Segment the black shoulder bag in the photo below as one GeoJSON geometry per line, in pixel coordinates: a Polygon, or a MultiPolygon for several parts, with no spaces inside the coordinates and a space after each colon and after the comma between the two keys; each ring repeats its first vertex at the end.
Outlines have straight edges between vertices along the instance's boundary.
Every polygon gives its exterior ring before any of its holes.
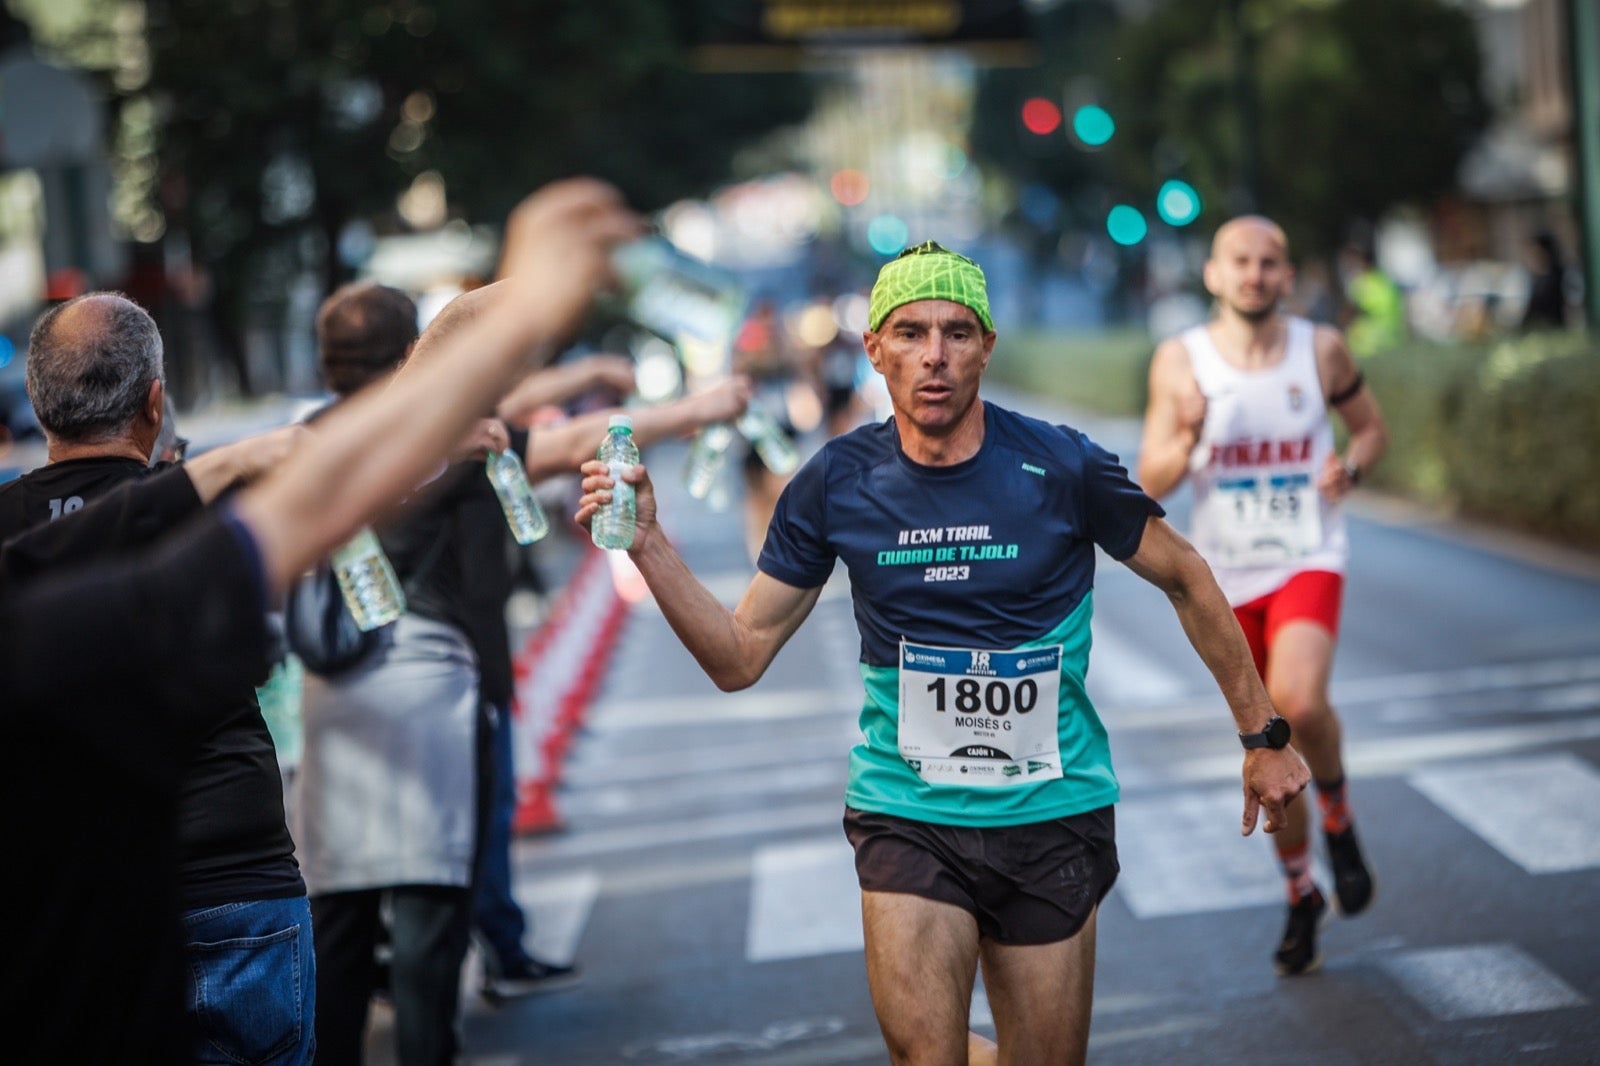
{"type": "MultiPolygon", "coordinates": [[[[377,648],[387,626],[365,631],[360,629],[345,603],[330,561],[323,561],[297,581],[289,590],[284,609],[284,637],[290,651],[298,657],[308,671],[327,678],[356,667],[377,648]]],[[[422,564],[402,585],[402,591],[409,597],[436,563],[449,537],[436,537],[422,564]]]]}

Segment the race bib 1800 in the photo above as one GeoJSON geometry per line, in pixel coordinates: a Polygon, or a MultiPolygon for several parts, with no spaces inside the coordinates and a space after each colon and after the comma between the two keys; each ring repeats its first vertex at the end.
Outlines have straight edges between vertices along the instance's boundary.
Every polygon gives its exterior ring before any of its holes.
{"type": "Polygon", "coordinates": [[[900,649],[898,750],[923,780],[933,784],[989,788],[1013,787],[1061,777],[1058,736],[1061,646],[1011,651],[987,651],[929,646],[902,642],[900,649]]]}

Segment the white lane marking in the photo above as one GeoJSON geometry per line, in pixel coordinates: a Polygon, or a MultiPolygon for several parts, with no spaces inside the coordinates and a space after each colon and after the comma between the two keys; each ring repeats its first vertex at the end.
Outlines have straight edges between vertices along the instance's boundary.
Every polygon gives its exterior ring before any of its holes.
{"type": "Polygon", "coordinates": [[[1408,783],[1530,874],[1561,872],[1600,867],[1600,822],[1594,815],[1600,808],[1600,775],[1591,764],[1567,753],[1430,768],[1410,775],[1408,783]]]}
{"type": "Polygon", "coordinates": [[[578,945],[601,887],[601,875],[596,870],[578,870],[564,875],[519,882],[516,894],[528,914],[533,931],[529,951],[535,958],[559,964],[569,964],[576,957],[578,945]]]}
{"type": "Polygon", "coordinates": [[[1512,944],[1492,944],[1423,949],[1388,957],[1380,962],[1409,995],[1438,1020],[1451,1020],[1491,1017],[1586,1006],[1586,998],[1512,944]]]}
{"type": "Polygon", "coordinates": [[[746,945],[747,960],[757,962],[860,951],[863,945],[860,894],[851,845],[841,836],[759,847],[753,856],[750,907],[746,945]]]}
{"type": "Polygon", "coordinates": [[[1600,656],[1577,657],[1477,666],[1445,671],[1431,671],[1385,677],[1335,681],[1331,693],[1333,702],[1367,703],[1429,698],[1483,691],[1498,691],[1557,685],[1600,679],[1600,656]]]}
{"type": "Polygon", "coordinates": [[[610,757],[586,745],[580,747],[576,756],[562,768],[562,784],[581,788],[654,781],[704,773],[787,765],[833,757],[843,762],[852,746],[862,739],[853,719],[818,731],[808,730],[805,736],[776,743],[770,739],[749,742],[701,744],[691,748],[671,748],[640,755],[610,757]]]}
{"type": "Polygon", "coordinates": [[[567,815],[625,816],[640,813],[659,815],[667,811],[710,801],[743,802],[754,796],[778,797],[825,788],[842,797],[845,790],[848,764],[842,748],[832,755],[802,764],[788,758],[779,765],[731,773],[719,765],[714,772],[690,776],[680,776],[655,783],[584,789],[561,801],[567,815]]]}
{"type": "MultiPolygon", "coordinates": [[[[1346,742],[1345,767],[1350,777],[1404,776],[1420,765],[1470,758],[1501,755],[1549,744],[1564,744],[1600,737],[1600,717],[1545,723],[1437,732],[1411,737],[1396,737],[1346,742]]],[[[1237,749],[1230,754],[1177,760],[1157,766],[1129,766],[1118,774],[1125,796],[1130,788],[1154,788],[1238,779],[1241,768],[1237,749]]]]}
{"type": "Polygon", "coordinates": [[[633,698],[599,704],[592,709],[584,724],[587,732],[607,734],[633,729],[671,727],[698,724],[830,716],[853,713],[859,710],[860,694],[831,688],[790,691],[756,689],[732,694],[716,692],[702,695],[646,699],[633,698]]]}
{"type": "Polygon", "coordinates": [[[1240,839],[1238,825],[1243,802],[1237,789],[1220,791],[1177,793],[1120,802],[1116,812],[1118,853],[1122,869],[1116,889],[1138,919],[1207,912],[1280,903],[1285,895],[1270,849],[1259,841],[1240,839]]]}
{"type": "Polygon", "coordinates": [[[842,823],[844,807],[842,796],[836,800],[771,809],[707,816],[687,822],[681,818],[608,829],[585,828],[573,835],[525,842],[519,852],[526,861],[554,861],[567,858],[584,857],[744,836],[764,836],[779,832],[836,828],[842,823]]]}
{"type": "Polygon", "coordinates": [[[1087,683],[1092,700],[1097,705],[1169,703],[1192,693],[1195,687],[1158,658],[1145,652],[1135,642],[1122,638],[1115,629],[1103,623],[1092,622],[1092,638],[1087,683]]]}

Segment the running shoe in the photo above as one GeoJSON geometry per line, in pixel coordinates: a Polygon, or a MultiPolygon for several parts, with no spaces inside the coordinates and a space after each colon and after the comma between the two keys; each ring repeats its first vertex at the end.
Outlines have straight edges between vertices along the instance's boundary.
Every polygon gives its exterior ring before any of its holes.
{"type": "Polygon", "coordinates": [[[483,996],[490,1001],[495,1001],[561,990],[581,982],[581,973],[576,966],[554,964],[530,959],[499,974],[487,974],[482,989],[483,996]]]}
{"type": "Polygon", "coordinates": [[[1366,864],[1352,825],[1341,832],[1325,834],[1330,864],[1333,870],[1336,909],[1342,916],[1353,917],[1366,909],[1376,895],[1376,883],[1366,864]]]}
{"type": "Polygon", "coordinates": [[[1275,970],[1281,976],[1295,976],[1313,972],[1321,966],[1322,956],[1317,944],[1318,930],[1326,919],[1327,903],[1320,890],[1313,888],[1312,892],[1291,905],[1284,936],[1274,955],[1275,970]]]}

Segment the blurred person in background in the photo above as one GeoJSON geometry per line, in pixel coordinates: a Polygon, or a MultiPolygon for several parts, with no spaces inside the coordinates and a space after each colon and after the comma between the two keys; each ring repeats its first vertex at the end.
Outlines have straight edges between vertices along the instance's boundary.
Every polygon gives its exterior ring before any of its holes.
{"type": "MultiPolygon", "coordinates": [[[[505,610],[515,582],[508,555],[514,542],[497,504],[475,515],[484,540],[476,556],[468,606],[470,633],[480,666],[483,700],[489,706],[490,762],[484,769],[492,794],[484,830],[474,905],[474,924],[486,967],[482,995],[493,1001],[568,988],[579,980],[579,970],[569,963],[535,958],[525,947],[530,924],[512,890],[510,844],[517,794],[510,714],[514,690],[511,639],[505,610]]],[[[522,457],[531,485],[568,472],[593,455],[616,408],[596,410],[531,430],[543,411],[601,387],[623,399],[634,391],[633,361],[620,355],[591,355],[533,374],[499,404],[497,412],[509,427],[511,444],[522,457]]],[[[658,440],[691,432],[709,423],[731,421],[743,412],[750,391],[747,380],[725,379],[702,391],[661,405],[632,409],[635,442],[642,448],[658,440]]]]}
{"type": "MultiPolygon", "coordinates": [[[[1295,279],[1283,230],[1266,217],[1244,216],[1226,223],[1216,233],[1203,279],[1216,301],[1216,317],[1160,344],[1154,356],[1137,478],[1153,497],[1164,497],[1188,477],[1195,494],[1192,543],[1206,557],[1250,645],[1257,669],[1312,773],[1333,876],[1335,904],[1346,917],[1361,913],[1374,897],[1375,883],[1356,839],[1342,758],[1342,726],[1327,697],[1349,547],[1340,502],[1387,449],[1387,433],[1380,409],[1338,330],[1292,316],[1282,309],[1295,279]],[[1334,449],[1332,414],[1337,413],[1350,434],[1342,456],[1334,449]]],[[[1310,973],[1322,963],[1316,937],[1328,904],[1311,876],[1309,800],[1302,795],[1288,807],[1289,826],[1273,839],[1288,889],[1289,917],[1273,962],[1279,975],[1310,973]]]]}
{"type": "Polygon", "coordinates": [[[1346,305],[1341,315],[1349,351],[1361,359],[1400,345],[1407,335],[1406,300],[1399,287],[1376,264],[1373,253],[1363,242],[1351,241],[1340,253],[1339,261],[1346,305]]]}
{"type": "Polygon", "coordinates": [[[1529,272],[1530,285],[1527,303],[1521,321],[1521,327],[1524,331],[1542,329],[1563,329],[1566,324],[1566,267],[1554,234],[1542,229],[1527,240],[1524,251],[1524,262],[1529,272]]]}
{"type": "MultiPolygon", "coordinates": [[[[792,446],[797,446],[799,433],[789,419],[786,398],[789,386],[803,375],[773,298],[763,297],[757,301],[735,339],[732,361],[733,372],[749,377],[754,391],[750,402],[763,408],[792,446]]],[[[746,448],[743,464],[745,491],[744,521],[747,552],[752,561],[757,557],[776,503],[791,475],[776,473],[767,466],[756,449],[752,446],[746,448]]]]}
{"type": "MultiPolygon", "coordinates": [[[[477,453],[506,447],[506,429],[497,421],[482,419],[435,478],[411,494],[394,519],[377,527],[380,543],[405,591],[407,608],[371,655],[331,677],[308,670],[303,689],[304,744],[293,809],[295,833],[310,890],[318,959],[317,1038],[321,1061],[360,1063],[370,998],[379,980],[376,953],[386,931],[389,949],[388,987],[394,1006],[397,1050],[402,1063],[449,1063],[456,1055],[460,973],[471,926],[473,869],[479,834],[479,744],[488,734],[480,723],[482,667],[472,639],[475,606],[491,592],[474,586],[484,572],[479,560],[503,554],[503,516],[477,453]]],[[[315,320],[322,371],[339,404],[402,365],[418,342],[416,306],[404,292],[369,281],[343,286],[324,301],[315,320]]],[[[462,319],[460,298],[429,323],[428,343],[447,337],[462,319]]]]}

